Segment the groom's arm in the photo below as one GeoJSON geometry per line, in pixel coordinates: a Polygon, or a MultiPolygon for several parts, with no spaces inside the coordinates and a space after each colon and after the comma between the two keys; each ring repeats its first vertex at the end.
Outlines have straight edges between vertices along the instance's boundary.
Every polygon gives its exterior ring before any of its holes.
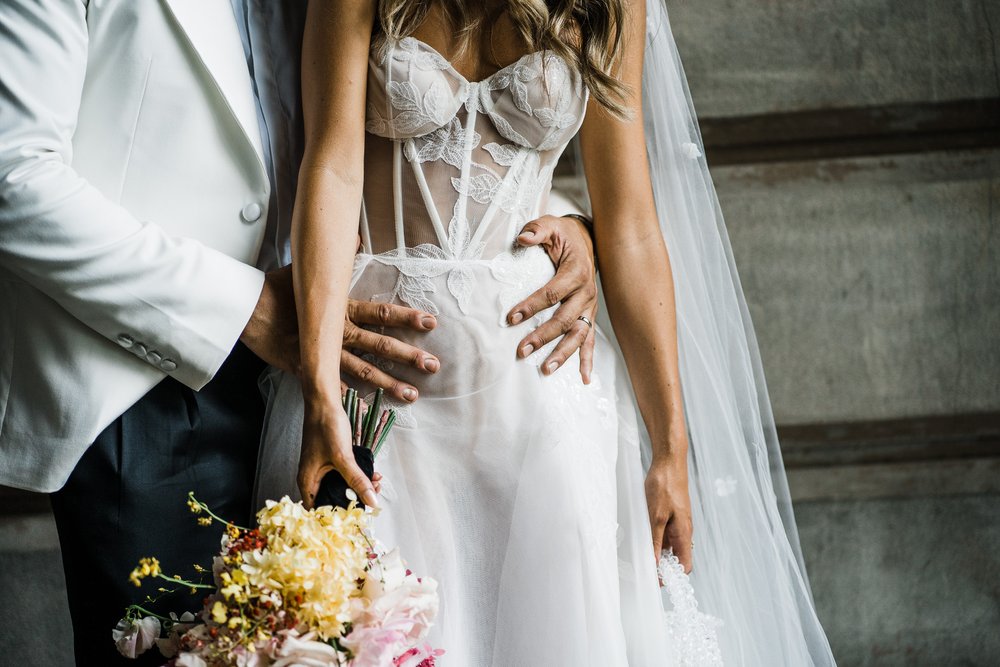
{"type": "Polygon", "coordinates": [[[257,303],[264,277],[261,271],[195,241],[172,237],[154,222],[137,220],[129,211],[110,200],[71,167],[72,139],[75,130],[88,59],[87,3],[77,0],[4,0],[0,5],[0,168],[0,266],[42,292],[97,333],[112,341],[131,336],[176,363],[176,369],[156,363],[155,358],[141,358],[196,390],[209,381],[230,352],[257,303]]]}

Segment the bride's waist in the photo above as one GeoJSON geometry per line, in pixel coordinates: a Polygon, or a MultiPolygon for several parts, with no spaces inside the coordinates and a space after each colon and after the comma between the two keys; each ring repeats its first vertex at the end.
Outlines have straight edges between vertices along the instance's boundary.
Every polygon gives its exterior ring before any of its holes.
{"type": "Polygon", "coordinates": [[[417,386],[423,395],[445,397],[467,394],[493,383],[515,365],[517,343],[537,324],[551,315],[547,312],[517,326],[509,326],[505,318],[510,309],[549,280],[554,273],[552,263],[541,249],[491,258],[454,259],[426,257],[390,258],[383,256],[360,255],[356,263],[351,295],[356,300],[391,303],[429,312],[437,317],[437,327],[427,333],[405,328],[385,328],[384,333],[432,354],[442,362],[439,372],[431,376],[398,363],[384,369],[396,377],[417,386]]]}

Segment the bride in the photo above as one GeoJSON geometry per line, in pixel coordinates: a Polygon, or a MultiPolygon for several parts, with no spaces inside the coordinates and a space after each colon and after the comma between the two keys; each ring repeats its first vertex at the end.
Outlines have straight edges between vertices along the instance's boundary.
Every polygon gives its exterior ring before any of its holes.
{"type": "Polygon", "coordinates": [[[447,650],[443,664],[459,666],[833,665],[832,655],[814,610],[802,563],[756,347],[661,0],[368,0],[310,3],[303,54],[303,95],[307,140],[294,216],[293,265],[303,361],[298,378],[274,371],[258,484],[263,498],[299,490],[309,505],[325,472],[339,469],[367,504],[382,506],[375,528],[381,540],[401,546],[412,567],[439,580],[442,606],[432,643],[447,650]],[[544,250],[514,250],[517,231],[544,210],[557,160],[577,136],[591,208],[606,312],[557,325],[597,339],[596,354],[578,359],[579,368],[540,366],[551,350],[524,343],[516,358],[508,353],[528,331],[551,318],[551,310],[529,318],[506,314],[554,273],[544,250]],[[357,299],[403,304],[436,314],[438,325],[431,333],[391,332],[437,356],[442,366],[434,376],[396,372],[422,392],[416,405],[402,407],[388,447],[379,455],[380,495],[353,461],[338,371],[347,295],[357,299]]]}

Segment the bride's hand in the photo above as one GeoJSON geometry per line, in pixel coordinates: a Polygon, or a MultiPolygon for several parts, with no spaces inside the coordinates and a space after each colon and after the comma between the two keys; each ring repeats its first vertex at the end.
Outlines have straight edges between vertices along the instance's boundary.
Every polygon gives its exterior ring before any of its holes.
{"type": "Polygon", "coordinates": [[[323,476],[331,470],[337,470],[367,506],[377,508],[376,490],[373,484],[357,464],[353,453],[351,428],[346,414],[339,400],[335,398],[329,400],[317,399],[306,399],[301,451],[297,482],[305,508],[312,508],[323,476]]]}
{"type": "Polygon", "coordinates": [[[597,309],[596,264],[591,236],[579,220],[569,217],[543,216],[526,224],[517,238],[518,245],[525,247],[538,245],[544,248],[556,268],[556,273],[551,280],[509,311],[507,318],[509,324],[516,325],[555,305],[560,305],[550,318],[518,343],[518,357],[524,359],[556,338],[562,338],[542,365],[542,373],[549,376],[557,370],[578,350],[581,377],[586,385],[591,381],[595,340],[591,326],[581,320],[580,315],[592,320],[597,309]]]}
{"type": "Polygon", "coordinates": [[[692,567],[692,539],[693,527],[691,515],[691,506],[688,485],[688,474],[686,456],[681,455],[661,458],[654,458],[645,480],[645,490],[653,539],[654,555],[659,563],[660,553],[670,548],[684,567],[685,572],[690,572],[692,567]]]}

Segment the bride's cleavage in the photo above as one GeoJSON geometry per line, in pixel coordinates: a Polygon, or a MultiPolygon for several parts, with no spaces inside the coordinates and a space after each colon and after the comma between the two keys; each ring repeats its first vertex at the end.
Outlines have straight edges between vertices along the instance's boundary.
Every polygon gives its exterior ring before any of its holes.
{"type": "Polygon", "coordinates": [[[452,31],[444,26],[448,24],[440,17],[428,16],[417,30],[410,35],[412,39],[447,62],[452,72],[469,84],[483,83],[508,70],[524,62],[540,56],[544,51],[527,51],[522,49],[528,46],[522,43],[521,55],[517,56],[510,54],[506,45],[521,41],[509,26],[508,30],[495,31],[491,28],[486,28],[484,38],[476,48],[469,46],[460,50],[456,44],[447,44],[447,36],[452,31]],[[465,72],[470,68],[477,71],[471,75],[465,72]]]}

